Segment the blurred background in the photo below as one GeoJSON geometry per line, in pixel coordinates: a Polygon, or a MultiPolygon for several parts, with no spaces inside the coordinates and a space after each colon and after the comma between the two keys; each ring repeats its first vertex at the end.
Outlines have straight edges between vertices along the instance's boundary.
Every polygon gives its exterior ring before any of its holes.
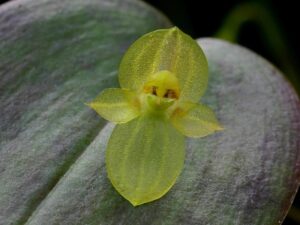
{"type": "MultiPolygon", "coordinates": [[[[214,1],[176,0],[144,0],[161,11],[178,27],[195,38],[202,37],[216,37],[240,44],[249,48],[263,56],[270,61],[281,70],[300,94],[300,54],[299,9],[297,1],[262,0],[250,1],[236,0],[214,1]]],[[[300,224],[300,195],[298,193],[283,225],[293,225],[300,224]]],[[[0,4],[5,2],[8,0],[0,0],[0,4]]]]}

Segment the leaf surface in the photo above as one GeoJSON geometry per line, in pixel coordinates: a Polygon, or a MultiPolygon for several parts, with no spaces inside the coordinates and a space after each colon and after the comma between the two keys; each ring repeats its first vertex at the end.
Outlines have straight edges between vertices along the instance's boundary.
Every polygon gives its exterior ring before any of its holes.
{"type": "Polygon", "coordinates": [[[123,52],[140,35],[168,24],[159,14],[139,1],[100,1],[96,0],[50,1],[17,0],[0,6],[0,188],[0,224],[33,224],[40,225],[69,224],[112,225],[116,224],[141,225],[182,224],[193,225],[206,224],[271,225],[281,223],[299,185],[300,156],[299,149],[300,116],[299,100],[295,92],[278,70],[256,54],[239,46],[213,39],[202,39],[200,43],[208,59],[210,74],[210,81],[203,102],[213,109],[225,130],[205,138],[188,140],[184,169],[177,182],[166,196],[152,203],[134,207],[117,193],[108,179],[105,168],[105,149],[113,127],[110,123],[102,130],[104,122],[83,103],[90,101],[104,88],[117,86],[116,70],[123,52]]]}
{"type": "Polygon", "coordinates": [[[131,0],[125,0],[121,2],[117,0],[74,0],[70,1],[52,0],[37,1],[33,0],[17,0],[1,5],[0,10],[0,224],[23,224],[80,155],[104,126],[104,120],[100,119],[95,112],[87,107],[84,103],[91,101],[104,88],[118,86],[117,77],[117,69],[121,58],[128,46],[136,39],[146,33],[159,28],[165,27],[169,24],[167,19],[156,11],[139,1],[131,0]]]}
{"type": "Polygon", "coordinates": [[[115,191],[107,177],[105,166],[105,151],[112,129],[111,125],[106,126],[68,172],[31,217],[27,224],[38,225],[45,221],[51,224],[59,223],[64,224],[112,224],[137,225],[184,224],[189,225],[208,224],[221,225],[228,224],[251,225],[273,225],[282,221],[290,205],[299,184],[299,147],[300,118],[299,100],[294,91],[279,71],[259,56],[244,48],[214,39],[202,39],[200,43],[208,59],[210,66],[210,80],[207,93],[203,98],[204,104],[209,105],[216,113],[225,130],[204,138],[187,140],[186,157],[183,172],[167,195],[157,201],[139,206],[134,207],[115,191]]]}

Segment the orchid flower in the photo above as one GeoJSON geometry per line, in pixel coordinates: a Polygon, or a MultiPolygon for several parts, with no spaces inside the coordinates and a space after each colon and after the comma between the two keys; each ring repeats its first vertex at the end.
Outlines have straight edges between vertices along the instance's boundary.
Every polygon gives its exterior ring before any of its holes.
{"type": "Polygon", "coordinates": [[[198,102],[205,91],[208,80],[208,66],[206,58],[201,48],[191,37],[174,27],[169,29],[162,29],[151,32],[138,39],[126,52],[121,62],[119,70],[119,81],[121,88],[110,88],[106,89],[88,105],[105,119],[117,124],[112,133],[106,149],[106,167],[108,176],[112,184],[121,195],[135,206],[159,199],[169,191],[182,171],[185,157],[185,137],[203,137],[222,129],[213,111],[208,107],[198,102]]]}

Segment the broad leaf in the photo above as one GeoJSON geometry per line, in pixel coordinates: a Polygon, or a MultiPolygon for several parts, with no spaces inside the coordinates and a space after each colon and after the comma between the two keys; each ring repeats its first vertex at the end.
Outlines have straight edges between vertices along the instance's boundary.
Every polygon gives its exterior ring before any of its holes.
{"type": "Polygon", "coordinates": [[[151,75],[163,70],[169,71],[175,74],[179,81],[182,101],[188,101],[197,102],[205,91],[208,79],[208,68],[206,59],[202,51],[192,38],[175,27],[171,29],[163,29],[152,32],[140,38],[129,48],[121,62],[119,73],[119,79],[121,87],[140,91],[141,88],[151,75]]]}
{"type": "MultiPolygon", "coordinates": [[[[104,121],[95,113],[84,104],[92,100],[104,87],[118,87],[116,73],[122,56],[130,44],[143,34],[168,25],[166,18],[140,1],[130,0],[73,0],[69,1],[53,0],[15,0],[0,6],[0,224],[23,224],[79,156],[84,152],[86,148],[103,127],[104,121]]],[[[51,223],[44,220],[41,224],[51,223]]]]}
{"type": "Polygon", "coordinates": [[[135,206],[158,199],[162,196],[172,187],[181,171],[184,163],[185,154],[184,136],[177,131],[169,122],[162,119],[159,119],[154,116],[142,116],[126,124],[118,125],[113,132],[109,141],[106,154],[106,163],[108,176],[116,189],[135,206]]]}
{"type": "Polygon", "coordinates": [[[46,221],[50,224],[96,224],[104,225],[111,224],[136,225],[153,224],[183,224],[190,225],[207,224],[222,225],[227,224],[250,225],[271,225],[280,223],[283,219],[298,187],[299,173],[299,135],[300,129],[299,120],[300,116],[299,101],[294,91],[275,68],[255,54],[241,47],[212,39],[204,39],[200,43],[208,59],[210,66],[210,80],[207,94],[203,98],[204,103],[211,106],[226,129],[222,132],[200,139],[189,139],[187,145],[186,158],[183,171],[175,185],[166,196],[152,203],[134,207],[117,193],[107,178],[104,160],[105,150],[113,127],[109,124],[96,138],[84,153],[50,193],[28,221],[28,225],[39,225],[46,221]]]}
{"type": "Polygon", "coordinates": [[[116,224],[133,225],[187,224],[191,225],[206,224],[271,225],[281,223],[298,187],[300,156],[299,147],[300,117],[299,100],[291,86],[285,81],[280,72],[260,57],[243,48],[217,40],[205,39],[200,42],[209,62],[210,77],[209,88],[202,100],[215,111],[226,130],[203,139],[189,139],[183,173],[166,197],[152,203],[134,207],[117,193],[107,178],[104,159],[107,142],[112,130],[111,124],[102,130],[103,120],[94,121],[99,117],[82,103],[92,100],[100,90],[117,84],[116,71],[123,51],[140,35],[168,24],[160,15],[139,1],[95,0],[52,1],[15,0],[0,7],[0,182],[0,224],[84,224],[111,225],[116,224]]]}

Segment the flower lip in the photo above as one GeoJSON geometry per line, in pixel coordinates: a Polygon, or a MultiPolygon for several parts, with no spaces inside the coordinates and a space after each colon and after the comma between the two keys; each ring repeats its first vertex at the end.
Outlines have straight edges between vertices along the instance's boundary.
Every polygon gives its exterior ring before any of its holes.
{"type": "Polygon", "coordinates": [[[151,94],[162,98],[177,99],[179,99],[180,94],[179,87],[179,83],[177,78],[174,74],[169,71],[165,70],[162,70],[150,76],[148,80],[144,85],[143,91],[147,94],[151,94]]]}

